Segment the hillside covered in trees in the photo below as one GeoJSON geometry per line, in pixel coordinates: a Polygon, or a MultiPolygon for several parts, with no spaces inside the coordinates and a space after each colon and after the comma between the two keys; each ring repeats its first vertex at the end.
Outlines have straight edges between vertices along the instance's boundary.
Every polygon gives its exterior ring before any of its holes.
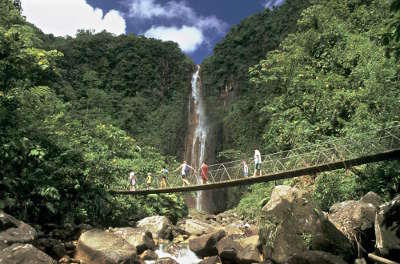
{"type": "Polygon", "coordinates": [[[127,188],[129,171],[137,172],[139,184],[144,184],[143,179],[148,172],[158,172],[167,163],[171,166],[177,165],[174,158],[184,144],[180,135],[185,128],[186,108],[186,98],[189,92],[193,63],[183,54],[175,43],[148,39],[131,35],[114,36],[105,32],[95,34],[85,31],[79,32],[75,38],[58,38],[44,34],[21,16],[19,1],[0,1],[0,208],[30,222],[66,221],[121,224],[136,218],[157,213],[168,215],[173,219],[185,214],[186,210],[181,197],[173,195],[151,196],[138,198],[126,197],[112,197],[106,191],[111,188],[127,188]]]}
{"type": "MultiPolygon", "coordinates": [[[[265,153],[296,148],[338,137],[349,137],[358,132],[381,127],[399,120],[400,112],[399,67],[396,51],[398,35],[396,3],[384,0],[358,1],[287,1],[279,8],[250,17],[231,30],[225,39],[216,46],[214,55],[204,62],[202,73],[203,82],[212,101],[225,101],[225,105],[219,108],[221,143],[219,157],[225,160],[248,157],[255,148],[265,153]]],[[[338,200],[357,198],[368,191],[374,191],[388,198],[393,197],[400,189],[400,162],[386,162],[380,164],[366,165],[347,172],[341,171],[321,174],[312,180],[311,190],[322,208],[326,209],[338,200]]],[[[269,199],[264,196],[272,191],[272,184],[253,185],[239,205],[239,211],[249,215],[249,207],[257,208],[269,199]]],[[[301,184],[296,181],[289,181],[288,184],[301,184]]]]}
{"type": "MultiPolygon", "coordinates": [[[[128,173],[133,169],[140,177],[139,184],[144,185],[143,178],[148,172],[159,172],[163,166],[178,167],[177,161],[183,151],[187,120],[187,107],[194,64],[173,42],[164,42],[133,35],[115,36],[106,32],[81,31],[74,37],[62,38],[44,34],[21,16],[19,1],[0,1],[0,210],[18,213],[14,216],[30,222],[69,221],[119,225],[151,214],[162,214],[176,220],[188,212],[180,195],[167,195],[140,197],[112,197],[106,191],[111,188],[127,188],[128,173]]],[[[359,132],[399,121],[400,111],[399,67],[398,57],[399,23],[398,1],[376,0],[326,0],[318,1],[288,0],[281,6],[249,17],[233,28],[214,50],[214,54],[201,64],[201,81],[207,106],[207,114],[216,131],[217,162],[248,158],[254,149],[260,149],[262,154],[304,146],[343,136],[350,137],[359,132]]],[[[395,161],[362,166],[348,171],[341,170],[284,183],[308,187],[323,210],[339,200],[357,198],[368,191],[374,191],[389,199],[400,190],[400,163],[395,161]]],[[[252,217],[269,198],[273,184],[257,184],[246,190],[232,189],[228,192],[237,198],[242,198],[237,209],[243,216],[252,217]]]]}

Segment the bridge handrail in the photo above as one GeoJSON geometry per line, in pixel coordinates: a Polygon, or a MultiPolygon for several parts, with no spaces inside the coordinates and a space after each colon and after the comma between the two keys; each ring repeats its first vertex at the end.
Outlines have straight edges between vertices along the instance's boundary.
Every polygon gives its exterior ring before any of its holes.
{"type": "MultiPolygon", "coordinates": [[[[356,133],[351,135],[352,137],[333,138],[326,141],[321,141],[296,148],[272,153],[264,154],[262,165],[263,173],[274,173],[287,171],[320,165],[333,162],[344,162],[348,159],[353,159],[365,155],[377,154],[391,149],[400,148],[400,122],[393,122],[397,125],[388,127],[356,133]]],[[[242,166],[241,161],[246,160],[250,166],[254,163],[252,158],[243,159],[213,164],[209,166],[209,182],[215,183],[243,178],[242,166]]],[[[188,179],[192,185],[200,184],[200,169],[196,168],[194,172],[189,175],[188,179]]],[[[173,175],[173,185],[168,188],[174,188],[180,184],[180,175],[171,173],[167,179],[171,179],[173,175]]],[[[152,175],[157,175],[154,179],[153,185],[159,185],[162,173],[155,173],[152,175]]],[[[250,174],[250,167],[249,165],[249,176],[250,174]]]]}

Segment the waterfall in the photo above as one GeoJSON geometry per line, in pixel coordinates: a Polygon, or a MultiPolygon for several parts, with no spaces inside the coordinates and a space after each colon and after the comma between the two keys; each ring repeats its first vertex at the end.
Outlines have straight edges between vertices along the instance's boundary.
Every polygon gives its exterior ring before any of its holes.
{"type": "MultiPolygon", "coordinates": [[[[188,132],[192,135],[192,142],[187,146],[191,148],[191,152],[187,151],[190,155],[191,159],[190,158],[191,163],[194,168],[199,169],[205,157],[207,133],[207,124],[204,104],[201,91],[201,85],[199,76],[200,66],[198,65],[195,73],[193,74],[191,84],[192,89],[189,112],[192,110],[191,115],[189,122],[189,126],[193,131],[188,132]]],[[[198,191],[196,195],[196,209],[200,211],[202,207],[201,199],[203,191],[198,191]]],[[[200,176],[197,179],[198,184],[202,183],[200,176]]]]}

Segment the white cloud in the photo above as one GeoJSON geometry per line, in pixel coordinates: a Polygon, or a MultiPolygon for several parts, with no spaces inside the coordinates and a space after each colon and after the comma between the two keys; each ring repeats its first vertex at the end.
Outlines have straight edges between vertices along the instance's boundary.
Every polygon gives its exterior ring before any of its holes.
{"type": "Polygon", "coordinates": [[[265,1],[264,5],[266,9],[267,8],[271,9],[275,6],[279,6],[284,3],[285,0],[265,0],[265,1]]]}
{"type": "Polygon", "coordinates": [[[129,0],[129,17],[139,19],[165,18],[170,19],[177,19],[183,21],[187,25],[195,26],[203,30],[214,29],[220,32],[224,32],[227,28],[227,24],[214,16],[203,17],[196,14],[196,12],[184,2],[170,1],[163,5],[159,4],[154,0],[129,0]]]}
{"type": "Polygon", "coordinates": [[[124,34],[126,30],[126,24],[125,20],[117,10],[111,10],[104,15],[101,9],[91,7],[85,0],[22,0],[23,15],[26,16],[27,20],[34,24],[46,33],[51,33],[57,36],[63,36],[67,35],[74,36],[79,29],[89,29],[98,32],[105,30],[111,33],[118,34],[124,34]]]}
{"type": "Polygon", "coordinates": [[[174,27],[163,27],[165,26],[152,27],[143,34],[147,37],[159,39],[165,41],[172,41],[177,42],[180,48],[185,52],[189,53],[195,51],[204,41],[204,37],[202,31],[195,27],[185,26],[185,25],[180,28],[174,27]]]}
{"type": "Polygon", "coordinates": [[[189,53],[195,51],[198,47],[204,43],[208,44],[209,40],[205,36],[211,31],[215,34],[223,34],[228,28],[228,24],[214,16],[210,16],[204,17],[197,14],[194,9],[188,6],[186,2],[177,0],[164,1],[158,0],[125,0],[129,8],[128,17],[135,20],[147,20],[162,19],[175,25],[179,24],[184,25],[180,28],[176,27],[169,27],[158,25],[154,25],[143,34],[147,37],[151,37],[163,40],[169,40],[177,42],[183,51],[189,53]]]}

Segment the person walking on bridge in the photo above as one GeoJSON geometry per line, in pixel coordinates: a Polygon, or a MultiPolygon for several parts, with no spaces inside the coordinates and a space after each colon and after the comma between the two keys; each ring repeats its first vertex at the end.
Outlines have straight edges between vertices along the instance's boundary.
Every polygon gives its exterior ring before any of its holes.
{"type": "Polygon", "coordinates": [[[186,160],[184,160],[184,162],[174,171],[179,171],[177,170],[181,169],[181,176],[183,184],[183,186],[188,185],[190,185],[189,181],[186,179],[189,177],[190,173],[190,169],[194,170],[194,168],[189,165],[188,165],[186,160]]]}
{"type": "Polygon", "coordinates": [[[243,167],[243,177],[247,178],[248,176],[249,169],[247,164],[245,160],[242,161],[243,167]]]}
{"type": "Polygon", "coordinates": [[[132,172],[134,171],[130,172],[129,177],[129,181],[130,191],[135,191],[136,183],[136,177],[134,172],[132,172]]]}
{"type": "Polygon", "coordinates": [[[201,176],[203,183],[203,184],[207,184],[208,178],[208,166],[203,160],[201,167],[201,176]]]}
{"type": "Polygon", "coordinates": [[[164,166],[162,170],[161,171],[161,177],[160,188],[165,188],[167,187],[167,183],[168,169],[164,166]]]}
{"type": "Polygon", "coordinates": [[[150,172],[147,174],[146,183],[147,190],[149,190],[151,186],[152,182],[152,176],[150,172]]]}
{"type": "Polygon", "coordinates": [[[257,171],[259,171],[259,176],[262,176],[261,167],[262,162],[261,157],[260,151],[256,149],[254,153],[254,158],[255,168],[253,176],[254,178],[257,174],[257,171]]]}

